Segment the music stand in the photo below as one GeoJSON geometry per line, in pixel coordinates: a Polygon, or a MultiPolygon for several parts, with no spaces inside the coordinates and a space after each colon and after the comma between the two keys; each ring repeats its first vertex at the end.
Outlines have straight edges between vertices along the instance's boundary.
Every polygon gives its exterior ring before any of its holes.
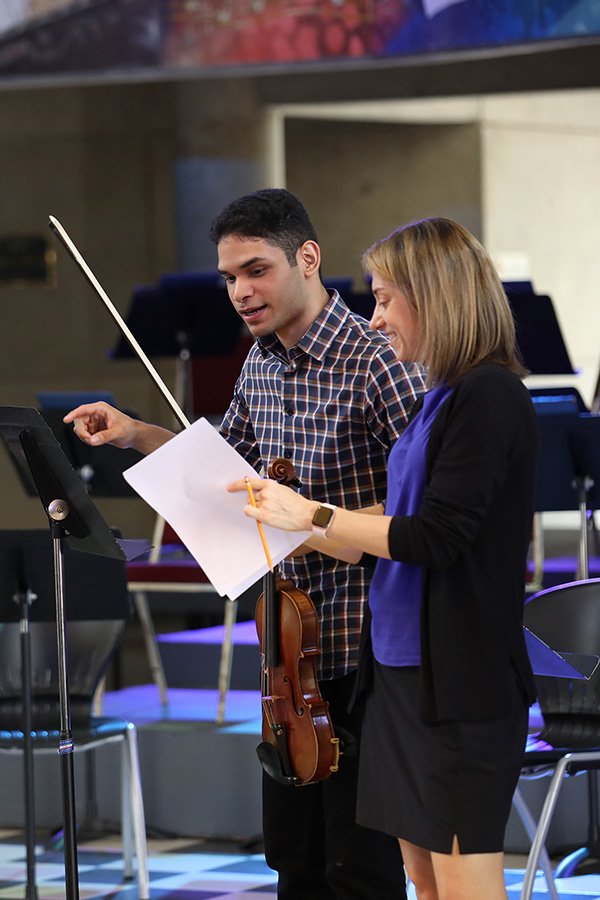
{"type": "MultiPolygon", "coordinates": [[[[158,286],[136,286],[127,315],[127,325],[149,357],[173,357],[177,359],[180,386],[177,395],[189,419],[193,418],[194,406],[192,391],[191,362],[194,357],[227,355],[234,352],[240,336],[242,323],[216,273],[189,272],[163,276],[158,286]]],[[[121,335],[112,354],[113,358],[126,358],[134,355],[130,343],[121,335]]]]}
{"type": "Polygon", "coordinates": [[[600,504],[600,415],[585,413],[579,416],[573,431],[573,452],[577,476],[576,481],[578,497],[582,535],[584,539],[584,556],[585,577],[588,578],[588,543],[589,539],[588,516],[588,510],[594,511],[600,504]]]}
{"type": "Polygon", "coordinates": [[[580,526],[577,580],[587,579],[589,575],[588,560],[588,533],[587,510],[598,508],[600,497],[600,416],[579,412],[574,402],[562,412],[545,412],[543,397],[533,397],[534,404],[538,413],[540,444],[534,506],[536,512],[551,511],[580,510],[580,526]]]}
{"type": "Polygon", "coordinates": [[[551,298],[546,295],[536,295],[530,282],[505,282],[503,286],[513,313],[516,331],[516,339],[525,367],[534,375],[538,374],[543,375],[555,374],[573,375],[574,371],[569,356],[551,298]]]}
{"type": "MultiPolygon", "coordinates": [[[[30,530],[0,530],[0,620],[2,627],[19,626],[20,653],[9,654],[3,660],[3,675],[0,693],[0,706],[2,710],[2,727],[21,730],[23,734],[25,815],[27,874],[26,897],[33,900],[38,896],[35,878],[35,818],[32,732],[55,726],[50,720],[44,699],[50,690],[43,674],[51,663],[46,656],[36,660],[36,678],[32,666],[32,639],[30,623],[50,623],[56,616],[54,590],[52,545],[46,529],[30,530]],[[21,709],[10,694],[10,686],[16,683],[15,672],[17,668],[21,673],[21,709]],[[40,701],[34,715],[33,699],[34,693],[40,701]]],[[[65,574],[66,615],[68,620],[126,619],[130,617],[130,603],[128,598],[124,563],[119,560],[72,552],[67,548],[65,574]],[[81,589],[85,584],[85,594],[81,589]]],[[[78,666],[77,692],[86,693],[87,683],[78,666]]],[[[89,705],[77,710],[77,716],[89,715],[89,705]]]]}
{"type": "MultiPolygon", "coordinates": [[[[143,454],[131,448],[121,449],[108,444],[93,449],[78,439],[74,432],[72,425],[65,424],[63,420],[65,415],[79,405],[103,401],[119,409],[110,391],[47,391],[38,393],[39,408],[42,416],[52,430],[67,458],[84,483],[87,491],[93,497],[134,497],[135,493],[122,476],[122,472],[143,458],[143,454]]],[[[137,413],[125,408],[123,412],[133,418],[138,418],[137,413]]]]}
{"type": "Polygon", "coordinates": [[[114,536],[100,515],[50,429],[36,408],[0,407],[0,432],[25,481],[29,480],[34,484],[48,518],[52,543],[54,572],[54,597],[56,609],[60,726],[59,747],[65,840],[64,844],[66,900],[79,900],[76,832],[73,751],[67,660],[64,559],[64,544],[72,549],[124,561],[140,554],[148,545],[142,541],[122,542],[130,551],[130,556],[114,536]]]}
{"type": "MultiPolygon", "coordinates": [[[[40,410],[41,416],[50,427],[62,448],[65,455],[85,485],[87,491],[93,498],[136,497],[135,493],[122,476],[123,472],[143,458],[143,454],[132,448],[121,449],[108,444],[93,448],[78,439],[72,425],[63,423],[63,417],[75,407],[65,405],[61,408],[40,410]]],[[[136,414],[129,410],[121,410],[136,419],[136,414]]]]}

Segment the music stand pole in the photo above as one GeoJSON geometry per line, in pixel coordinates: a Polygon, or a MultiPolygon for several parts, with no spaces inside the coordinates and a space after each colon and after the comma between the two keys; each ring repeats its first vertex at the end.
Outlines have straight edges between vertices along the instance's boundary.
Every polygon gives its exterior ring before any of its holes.
{"type": "Polygon", "coordinates": [[[66,635],[66,615],[65,611],[63,530],[61,524],[69,514],[69,505],[63,500],[58,498],[50,503],[46,511],[49,518],[53,549],[55,586],[57,638],[59,677],[59,700],[60,722],[59,751],[63,794],[64,850],[65,865],[66,897],[70,900],[78,900],[79,896],[77,849],[76,836],[76,820],[73,753],[74,746],[71,728],[70,703],[68,684],[68,669],[66,635]]]}
{"type": "Polygon", "coordinates": [[[578,556],[578,564],[576,576],[578,580],[586,580],[589,576],[588,524],[587,514],[588,496],[589,492],[594,485],[594,480],[588,476],[584,476],[574,479],[573,486],[578,495],[578,506],[580,517],[580,536],[578,556]]]}

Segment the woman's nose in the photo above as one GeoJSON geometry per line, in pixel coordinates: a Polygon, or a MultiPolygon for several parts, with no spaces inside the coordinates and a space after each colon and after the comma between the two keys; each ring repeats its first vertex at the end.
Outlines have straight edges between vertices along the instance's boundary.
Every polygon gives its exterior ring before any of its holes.
{"type": "Polygon", "coordinates": [[[375,308],[370,321],[370,325],[371,329],[376,330],[382,330],[385,324],[384,319],[376,306],[375,308]]]}

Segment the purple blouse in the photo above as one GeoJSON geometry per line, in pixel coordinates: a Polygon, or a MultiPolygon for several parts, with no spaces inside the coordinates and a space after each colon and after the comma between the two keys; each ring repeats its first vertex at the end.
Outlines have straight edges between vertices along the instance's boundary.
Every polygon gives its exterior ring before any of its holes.
{"type": "MultiPolygon", "coordinates": [[[[397,561],[380,558],[377,562],[370,588],[369,601],[372,613],[371,631],[374,656],[382,664],[390,666],[414,666],[420,664],[420,627],[421,567],[397,561]]],[[[395,516],[409,516],[418,512],[424,494],[426,451],[432,424],[441,406],[453,389],[442,384],[425,394],[422,408],[394,445],[389,456],[387,494],[385,514],[395,516]]]]}

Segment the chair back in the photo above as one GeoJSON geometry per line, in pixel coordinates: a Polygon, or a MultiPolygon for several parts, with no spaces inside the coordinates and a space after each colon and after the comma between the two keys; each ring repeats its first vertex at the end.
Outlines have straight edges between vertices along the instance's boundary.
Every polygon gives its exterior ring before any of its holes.
{"type": "MultiPolygon", "coordinates": [[[[30,642],[32,726],[34,730],[55,730],[60,723],[58,642],[57,638],[55,580],[52,541],[48,530],[0,531],[0,729],[14,731],[24,727],[22,670],[21,609],[15,599],[18,591],[28,590],[33,597],[28,610],[30,642]]],[[[131,604],[127,589],[126,562],[64,548],[64,576],[67,658],[71,721],[73,727],[90,725],[93,696],[117,648],[126,621],[131,615],[131,604]]]]}
{"type": "MultiPolygon", "coordinates": [[[[589,579],[549,588],[534,595],[525,604],[524,625],[557,652],[579,655],[600,656],[600,579],[589,579]]],[[[539,702],[544,721],[541,738],[556,747],[595,747],[600,745],[600,666],[588,680],[535,676],[539,702]]]]}
{"type": "MultiPolygon", "coordinates": [[[[66,640],[68,652],[68,673],[71,723],[74,728],[90,725],[93,696],[111,661],[120,641],[124,627],[124,620],[98,620],[94,621],[69,621],[66,625],[66,640]]],[[[58,652],[56,626],[50,622],[31,622],[29,627],[31,640],[31,693],[32,727],[35,731],[58,729],[60,724],[58,652]]],[[[22,686],[22,672],[19,623],[6,623],[0,627],[0,730],[12,731],[22,729],[24,720],[22,686]]]]}

